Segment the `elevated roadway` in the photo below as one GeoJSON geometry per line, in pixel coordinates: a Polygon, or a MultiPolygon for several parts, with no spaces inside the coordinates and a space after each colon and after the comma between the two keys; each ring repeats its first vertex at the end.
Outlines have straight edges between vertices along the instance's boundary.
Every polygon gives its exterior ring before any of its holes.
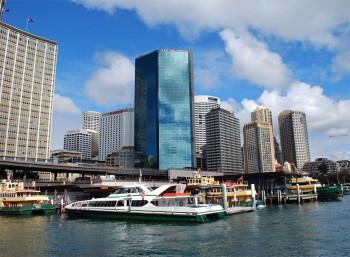
{"type": "MultiPolygon", "coordinates": [[[[81,164],[54,164],[48,163],[28,162],[24,162],[9,160],[0,160],[0,170],[5,170],[7,169],[15,171],[15,170],[32,171],[51,172],[55,174],[60,173],[77,173],[83,175],[110,175],[130,177],[135,177],[140,175],[140,169],[128,168],[109,167],[103,166],[93,166],[81,164]]],[[[168,171],[155,170],[147,169],[142,169],[142,177],[151,177],[155,179],[168,179],[168,171]]]]}

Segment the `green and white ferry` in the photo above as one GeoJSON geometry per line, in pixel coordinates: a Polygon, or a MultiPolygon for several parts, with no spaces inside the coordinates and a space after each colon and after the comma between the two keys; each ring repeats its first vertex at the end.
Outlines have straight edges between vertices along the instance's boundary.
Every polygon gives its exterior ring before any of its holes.
{"type": "Polygon", "coordinates": [[[182,184],[171,184],[163,185],[154,190],[142,184],[132,184],[123,186],[107,197],[75,202],[65,207],[66,214],[71,217],[100,218],[106,218],[124,220],[155,221],[174,221],[197,222],[203,222],[220,219],[225,216],[225,211],[221,205],[211,204],[199,204],[196,197],[184,192],[186,186],[182,184]]]}
{"type": "Polygon", "coordinates": [[[49,203],[49,199],[47,195],[42,195],[40,191],[38,190],[28,188],[24,188],[24,183],[10,180],[0,180],[0,214],[14,215],[31,214],[42,214],[55,213],[55,206],[49,203]]]}

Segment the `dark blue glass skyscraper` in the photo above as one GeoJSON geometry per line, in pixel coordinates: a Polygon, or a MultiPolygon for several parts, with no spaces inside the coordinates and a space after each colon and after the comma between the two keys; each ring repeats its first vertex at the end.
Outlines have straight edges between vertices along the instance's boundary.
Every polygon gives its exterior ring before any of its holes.
{"type": "Polygon", "coordinates": [[[195,158],[194,149],[194,125],[193,110],[194,92],[192,51],[182,50],[157,50],[136,59],[135,70],[135,167],[144,168],[151,168],[164,170],[171,168],[179,169],[187,167],[193,167],[195,158]]]}

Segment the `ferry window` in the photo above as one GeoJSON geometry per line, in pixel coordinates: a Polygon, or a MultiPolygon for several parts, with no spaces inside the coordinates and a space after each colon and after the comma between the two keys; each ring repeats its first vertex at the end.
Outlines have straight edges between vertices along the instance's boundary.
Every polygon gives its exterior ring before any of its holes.
{"type": "Polygon", "coordinates": [[[117,204],[118,207],[123,207],[124,205],[124,201],[118,201],[117,204]]]}
{"type": "Polygon", "coordinates": [[[151,202],[154,206],[158,206],[158,201],[153,201],[151,202]]]}

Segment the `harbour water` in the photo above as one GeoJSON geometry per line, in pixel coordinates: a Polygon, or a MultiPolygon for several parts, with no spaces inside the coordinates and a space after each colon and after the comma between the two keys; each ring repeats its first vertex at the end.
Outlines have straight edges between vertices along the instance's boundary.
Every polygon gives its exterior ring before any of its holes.
{"type": "Polygon", "coordinates": [[[197,224],[126,222],[122,221],[106,220],[73,219],[66,216],[57,214],[41,216],[18,217],[0,216],[0,256],[145,256],[350,256],[350,194],[335,201],[305,203],[301,205],[294,204],[271,206],[251,212],[230,216],[222,220],[201,224],[197,224]]]}

